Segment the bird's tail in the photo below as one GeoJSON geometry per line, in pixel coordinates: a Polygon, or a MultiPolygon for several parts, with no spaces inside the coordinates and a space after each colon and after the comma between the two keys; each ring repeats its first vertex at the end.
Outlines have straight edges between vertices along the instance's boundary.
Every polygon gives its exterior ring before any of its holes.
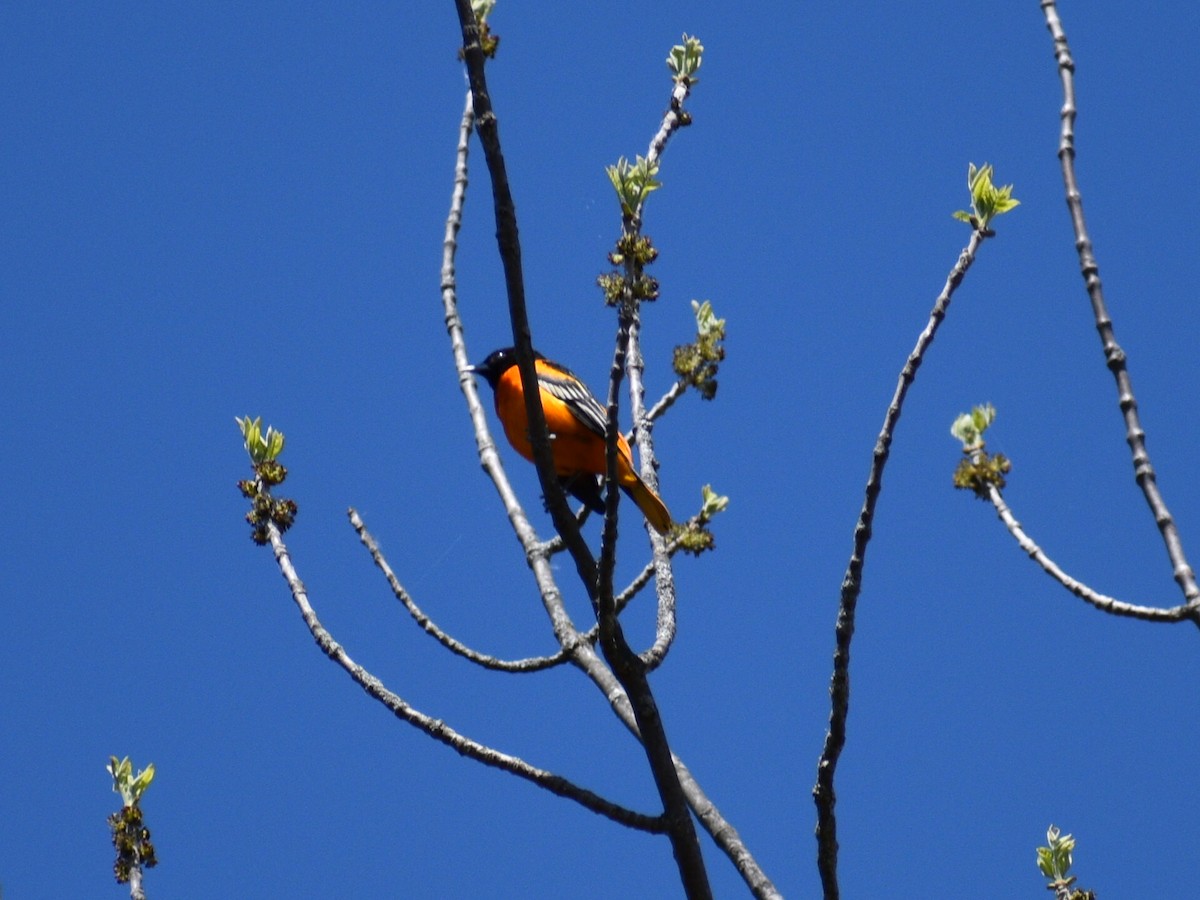
{"type": "Polygon", "coordinates": [[[621,487],[639,508],[647,520],[658,533],[665,535],[670,532],[672,521],[670,513],[661,498],[654,492],[635,474],[633,480],[628,483],[622,483],[621,487]]]}

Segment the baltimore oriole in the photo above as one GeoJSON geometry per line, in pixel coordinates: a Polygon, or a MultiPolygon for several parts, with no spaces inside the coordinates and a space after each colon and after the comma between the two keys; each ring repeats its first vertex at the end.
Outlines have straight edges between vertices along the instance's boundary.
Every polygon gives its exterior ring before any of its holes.
{"type": "MultiPolygon", "coordinates": [[[[549,360],[535,351],[535,364],[541,401],[550,436],[553,459],[560,482],[569,493],[594,511],[604,513],[601,477],[606,471],[606,411],[582,381],[564,366],[549,360]]],[[[512,447],[527,460],[533,460],[527,417],[515,348],[510,347],[494,351],[482,362],[469,370],[483,376],[493,389],[496,412],[512,447]]],[[[623,436],[618,435],[617,482],[659,534],[669,533],[671,516],[663,501],[644,483],[633,468],[630,447],[623,436]]]]}

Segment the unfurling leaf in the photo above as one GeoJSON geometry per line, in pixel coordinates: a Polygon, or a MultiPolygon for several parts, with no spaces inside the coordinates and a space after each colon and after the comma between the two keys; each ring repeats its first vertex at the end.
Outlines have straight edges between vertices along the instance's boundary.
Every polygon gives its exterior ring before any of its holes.
{"type": "Polygon", "coordinates": [[[997,188],[992,181],[993,167],[987,163],[977,168],[974,163],[970,163],[968,169],[968,187],[972,200],[971,211],[959,210],[952,214],[954,218],[970,223],[973,227],[986,232],[989,228],[992,219],[1009,211],[1019,205],[1019,201],[1012,197],[1013,184],[997,188]]]}
{"type": "Polygon", "coordinates": [[[666,61],[674,80],[678,82],[686,80],[689,85],[699,82],[694,73],[701,67],[704,49],[700,42],[697,38],[688,36],[685,32],[683,36],[683,44],[673,46],[666,61]]]}

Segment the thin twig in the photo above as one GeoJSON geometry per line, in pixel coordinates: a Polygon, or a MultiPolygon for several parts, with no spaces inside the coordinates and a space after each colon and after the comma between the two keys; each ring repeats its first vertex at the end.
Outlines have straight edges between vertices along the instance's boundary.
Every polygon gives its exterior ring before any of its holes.
{"type": "Polygon", "coordinates": [[[419,626],[449,650],[487,669],[513,673],[537,672],[563,664],[567,661],[567,655],[561,648],[556,654],[517,660],[505,660],[479,652],[467,646],[442,630],[422,611],[399,581],[356,510],[349,509],[348,516],[361,542],[367,549],[376,565],[384,575],[396,598],[402,603],[419,626]]]}
{"type": "Polygon", "coordinates": [[[469,138],[474,124],[473,97],[468,90],[458,137],[454,188],[445,230],[441,276],[441,289],[444,317],[461,389],[468,407],[482,467],[496,488],[523,549],[531,556],[541,555],[536,550],[541,545],[507,477],[488,426],[484,406],[479,397],[466,348],[461,318],[457,303],[455,258],[457,250],[457,235],[460,228],[468,181],[469,138]]]}
{"type": "MultiPolygon", "coordinates": [[[[519,241],[515,211],[486,78],[479,29],[468,0],[455,0],[460,24],[476,123],[492,183],[498,245],[504,270],[507,296],[533,451],[544,496],[559,534],[563,537],[593,605],[598,601],[598,570],[566,502],[565,495],[556,477],[533,361],[532,343],[525,301],[519,241]]],[[[698,840],[653,698],[641,666],[623,666],[608,659],[627,692],[662,802],[669,836],[684,889],[690,898],[712,897],[698,840]]]]}
{"type": "MultiPolygon", "coordinates": [[[[643,568],[620,593],[614,594],[614,606],[618,615],[649,582],[651,578],[655,576],[656,566],[655,560],[651,560],[643,568]]],[[[682,524],[682,531],[675,537],[669,540],[666,545],[666,552],[673,557],[678,551],[682,543],[683,537],[691,527],[699,523],[699,516],[695,516],[687,522],[682,524]]],[[[595,643],[599,636],[599,623],[581,633],[580,637],[590,643],[595,643]]],[[[646,654],[640,654],[644,661],[646,654]]]]}
{"type": "MultiPolygon", "coordinates": [[[[663,803],[673,850],[686,896],[692,900],[703,900],[713,897],[688,803],[681,781],[676,758],[670,748],[659,709],[648,681],[648,669],[626,640],[613,604],[610,567],[607,576],[602,566],[598,605],[601,646],[606,660],[629,698],[653,778],[663,803]]],[[[610,489],[607,500],[606,540],[611,539],[614,546],[616,537],[615,518],[616,492],[610,489]]],[[[609,425],[610,433],[615,433],[615,404],[611,404],[609,425]]],[[[616,460],[610,459],[610,480],[616,460]]]]}
{"type": "Polygon", "coordinates": [[[463,50],[475,120],[475,129],[482,146],[491,182],[497,242],[501,260],[518,369],[521,376],[532,453],[546,505],[558,533],[562,536],[582,581],[594,595],[597,578],[595,561],[569,508],[564,490],[557,477],[534,365],[531,331],[525,300],[521,251],[515,207],[500,142],[498,123],[489,94],[479,28],[469,0],[455,0],[463,42],[463,50]]]}
{"type": "Polygon", "coordinates": [[[882,488],[882,477],[905,396],[942,321],[955,291],[973,262],[986,234],[976,229],[951,270],[931,312],[930,317],[900,373],[897,385],[874,449],[865,491],[865,499],[854,531],[853,550],[842,582],[835,634],[836,641],[830,690],[831,700],[830,724],[817,768],[817,779],[813,791],[818,817],[815,833],[818,845],[818,867],[826,900],[837,900],[839,893],[837,874],[838,847],[836,829],[834,778],[839,757],[845,743],[850,691],[849,680],[850,648],[854,631],[856,606],[862,585],[862,576],[877,500],[882,488]]]}
{"type": "Polygon", "coordinates": [[[1058,152],[1081,270],[1107,365],[1114,377],[1137,483],[1141,488],[1162,536],[1175,578],[1183,593],[1193,621],[1200,627],[1200,588],[1186,556],[1176,524],[1158,488],[1155,472],[1151,464],[1124,351],[1116,341],[1114,328],[1106,306],[1098,265],[1085,222],[1082,200],[1074,168],[1075,148],[1074,126],[1077,109],[1074,82],[1075,65],[1054,0],[1041,0],[1040,4],[1053,40],[1056,62],[1063,90],[1060,139],[1058,152]]]}
{"type": "MultiPolygon", "coordinates": [[[[688,383],[681,379],[673,383],[671,387],[645,414],[645,421],[655,421],[663,415],[688,388],[688,383]]],[[[627,435],[627,439],[633,440],[636,435],[636,430],[627,435]]]]}
{"type": "MultiPolygon", "coordinates": [[[[663,803],[685,892],[689,898],[708,898],[713,896],[685,795],[656,702],[648,682],[648,674],[665,656],[675,635],[675,594],[670,562],[662,537],[648,526],[656,564],[658,604],[657,638],[646,660],[634,652],[626,640],[615,609],[612,580],[616,562],[617,514],[620,492],[616,489],[619,427],[618,418],[621,380],[627,373],[643,476],[652,491],[657,488],[649,421],[644,419],[644,392],[640,377],[643,364],[636,340],[639,307],[630,287],[641,279],[641,265],[632,253],[625,256],[626,290],[618,309],[619,327],[609,382],[606,436],[606,504],[598,576],[597,607],[601,646],[605,657],[630,698],[651,770],[663,803]]],[[[677,109],[689,90],[686,80],[679,82],[679,99],[674,99],[648,157],[650,171],[680,119],[677,109]]],[[[624,216],[623,228],[626,238],[640,234],[641,204],[624,216]]]]}
{"type": "Polygon", "coordinates": [[[681,128],[690,121],[682,115],[683,105],[690,95],[693,80],[689,78],[681,78],[676,81],[672,91],[669,108],[665,114],[658,130],[650,142],[646,158],[650,164],[656,163],[663,152],[669,139],[681,128]]]}
{"type": "Polygon", "coordinates": [[[1192,612],[1187,604],[1165,609],[1131,604],[1099,593],[1065,573],[1024,531],[1003,499],[999,489],[994,485],[988,485],[988,495],[1001,520],[1023,550],[1048,574],[1073,594],[1104,612],[1148,621],[1167,622],[1176,622],[1189,618],[1192,612]]]}
{"type": "MultiPolygon", "coordinates": [[[[619,427],[618,419],[620,390],[636,307],[630,303],[621,306],[617,343],[609,381],[606,435],[606,474],[607,490],[596,598],[601,647],[607,661],[629,697],[652,775],[663,802],[674,854],[686,895],[697,900],[712,897],[711,887],[688,804],[658,706],[648,681],[649,668],[627,643],[618,618],[613,596],[613,575],[616,560],[617,514],[620,492],[616,489],[619,427]]],[[[656,559],[661,557],[669,573],[669,558],[662,554],[662,538],[650,528],[656,559]]]]}
{"type": "MultiPolygon", "coordinates": [[[[640,476],[651,490],[659,492],[658,467],[652,437],[653,420],[645,410],[644,361],[640,346],[640,308],[632,295],[622,298],[621,332],[617,357],[624,357],[624,374],[628,377],[632,419],[640,464],[640,476]]],[[[655,641],[640,657],[648,672],[662,664],[677,634],[676,593],[670,554],[666,553],[666,542],[653,528],[647,528],[653,555],[657,601],[655,641]]],[[[689,96],[692,84],[690,78],[679,78],[674,84],[668,108],[648,148],[646,157],[648,168],[654,170],[671,136],[690,120],[684,118],[683,105],[689,96]]],[[[637,284],[642,275],[642,266],[634,254],[626,254],[624,265],[627,285],[637,284]]],[[[640,236],[642,224],[642,204],[622,223],[627,233],[640,236]]],[[[613,381],[619,380],[620,372],[614,370],[613,381]]],[[[610,423],[610,432],[616,424],[610,423]]]]}
{"type": "Polygon", "coordinates": [[[460,124],[456,158],[455,184],[444,238],[441,289],[444,317],[461,389],[468,408],[482,468],[496,488],[519,542],[533,570],[543,603],[562,651],[569,656],[580,640],[579,634],[567,613],[548,563],[554,544],[540,541],[508,479],[491,433],[470,366],[457,299],[455,261],[457,250],[457,235],[461,222],[467,184],[469,139],[474,123],[473,98],[468,90],[464,113],[460,124]]]}
{"type": "Polygon", "coordinates": [[[461,320],[457,313],[456,292],[456,272],[455,261],[457,249],[457,237],[461,227],[468,184],[468,166],[470,138],[474,123],[474,114],[471,94],[468,90],[458,132],[455,163],[455,174],[450,207],[444,232],[440,287],[442,292],[447,329],[453,332],[456,328],[461,332],[461,320]]]}
{"type": "Polygon", "coordinates": [[[598,565],[598,581],[596,591],[597,615],[602,641],[618,636],[624,650],[629,650],[621,633],[613,600],[613,580],[615,568],[618,531],[617,514],[621,495],[618,489],[618,465],[619,409],[620,387],[628,338],[627,323],[622,319],[616,351],[610,374],[608,399],[606,406],[605,454],[605,492],[600,555],[598,565]]]}
{"type": "MultiPolygon", "coordinates": [[[[665,539],[651,528],[647,528],[652,549],[657,601],[655,641],[642,655],[641,660],[651,672],[663,662],[675,638],[677,629],[675,584],[671,558],[665,539]]],[[[633,308],[629,330],[626,369],[630,384],[629,391],[642,478],[653,491],[661,491],[657,476],[657,463],[652,437],[652,420],[645,414],[643,377],[644,363],[639,343],[640,321],[638,310],[633,308]]],[[[667,115],[676,115],[673,109],[667,115]]]]}
{"type": "MultiPolygon", "coordinates": [[[[657,559],[652,559],[614,599],[618,614],[624,609],[637,593],[643,589],[652,577],[656,575],[658,564],[657,559]]],[[[678,551],[682,543],[682,539],[690,527],[699,521],[698,515],[680,526],[683,530],[679,532],[677,536],[665,541],[664,550],[668,557],[673,557],[678,551]]]]}
{"type": "Polygon", "coordinates": [[[514,756],[504,753],[462,735],[441,721],[422,713],[386,687],[383,682],[355,662],[319,621],[274,522],[268,524],[270,541],[276,561],[309,630],[323,653],[341,667],[373,698],[390,710],[395,716],[455,750],[459,754],[525,779],[557,795],[574,801],[592,811],[629,827],[653,833],[662,833],[665,829],[664,817],[641,814],[616,804],[549,771],[537,768],[514,756]]]}

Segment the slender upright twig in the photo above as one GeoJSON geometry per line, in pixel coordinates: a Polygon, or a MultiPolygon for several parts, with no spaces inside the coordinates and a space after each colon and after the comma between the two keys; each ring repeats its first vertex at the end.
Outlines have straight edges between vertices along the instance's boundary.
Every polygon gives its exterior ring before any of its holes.
{"type": "Polygon", "coordinates": [[[1187,560],[1176,524],[1159,490],[1146,445],[1125,353],[1116,340],[1114,328],[1106,306],[1098,265],[1085,222],[1082,199],[1074,168],[1075,150],[1074,124],[1077,110],[1074,81],[1075,65],[1054,0],[1039,0],[1052,40],[1063,93],[1060,139],[1058,153],[1082,276],[1090,299],[1095,322],[1107,365],[1114,377],[1137,483],[1141,488],[1162,536],[1175,578],[1191,611],[1190,618],[1200,627],[1200,591],[1193,570],[1187,560]]]}
{"type": "Polygon", "coordinates": [[[854,532],[852,553],[842,582],[835,634],[836,641],[830,690],[831,700],[830,723],[817,769],[817,779],[813,791],[818,817],[816,832],[818,847],[818,867],[826,900],[836,900],[839,896],[837,873],[838,848],[836,827],[834,778],[839,757],[845,743],[850,691],[849,679],[850,647],[854,631],[856,606],[862,585],[862,576],[877,500],[882,488],[882,477],[904,400],[927,350],[945,316],[953,294],[974,260],[979,247],[988,234],[977,227],[952,269],[932,309],[928,323],[920,335],[902,370],[874,449],[865,491],[865,498],[854,532]]]}
{"type": "MultiPolygon", "coordinates": [[[[644,361],[640,344],[640,310],[635,298],[626,297],[622,310],[620,348],[629,385],[632,419],[642,478],[652,490],[659,491],[657,464],[652,436],[653,418],[646,411],[643,379],[644,361]]],[[[657,599],[656,632],[653,645],[640,656],[649,671],[663,662],[675,638],[677,626],[676,595],[673,572],[665,542],[653,529],[648,529],[652,549],[657,599]]],[[[675,80],[667,110],[647,149],[646,161],[650,167],[657,166],[670,138],[690,121],[682,107],[689,96],[693,82],[689,77],[675,80]]],[[[643,209],[640,205],[622,225],[632,234],[641,234],[643,209]]],[[[631,284],[642,274],[634,255],[628,254],[625,261],[626,276],[631,284]]]]}
{"type": "MultiPolygon", "coordinates": [[[[642,661],[651,671],[662,664],[674,640],[677,628],[675,583],[670,553],[666,541],[652,529],[648,529],[651,544],[657,602],[655,639],[651,647],[641,654],[642,661]]],[[[652,490],[660,491],[657,475],[657,466],[652,437],[652,420],[645,408],[642,376],[644,365],[639,339],[639,316],[635,310],[630,322],[627,354],[625,364],[630,383],[629,392],[642,478],[652,490]]]]}
{"type": "Polygon", "coordinates": [[[593,594],[597,580],[596,563],[582,536],[577,522],[570,511],[564,490],[557,478],[534,365],[531,330],[525,301],[522,260],[516,213],[499,136],[499,128],[487,84],[484,55],[479,28],[469,0],[455,0],[461,31],[476,132],[483,148],[491,182],[497,241],[503,270],[518,369],[521,374],[531,448],[547,509],[573,560],[582,581],[593,594]]]}
{"type": "MultiPolygon", "coordinates": [[[[598,597],[598,571],[556,477],[533,364],[532,341],[525,302],[520,249],[515,211],[488,87],[478,26],[468,0],[456,0],[476,124],[491,178],[498,243],[502,261],[519,370],[522,380],[533,453],[544,495],[556,527],[575,562],[581,580],[594,604],[598,597]]],[[[712,897],[703,859],[683,790],[644,671],[615,663],[614,671],[630,698],[637,725],[663,804],[668,833],[685,891],[689,897],[712,897]]]]}
{"type": "MultiPolygon", "coordinates": [[[[648,682],[649,667],[630,647],[621,628],[613,595],[613,576],[617,535],[617,505],[620,494],[612,486],[616,484],[618,417],[618,406],[628,331],[622,326],[611,374],[607,410],[607,473],[608,485],[596,600],[601,644],[605,657],[630,699],[656,786],[663,800],[677,861],[688,898],[711,898],[712,894],[688,805],[668,742],[658,706],[648,682]]],[[[662,542],[656,533],[656,553],[661,552],[662,542]]]]}

